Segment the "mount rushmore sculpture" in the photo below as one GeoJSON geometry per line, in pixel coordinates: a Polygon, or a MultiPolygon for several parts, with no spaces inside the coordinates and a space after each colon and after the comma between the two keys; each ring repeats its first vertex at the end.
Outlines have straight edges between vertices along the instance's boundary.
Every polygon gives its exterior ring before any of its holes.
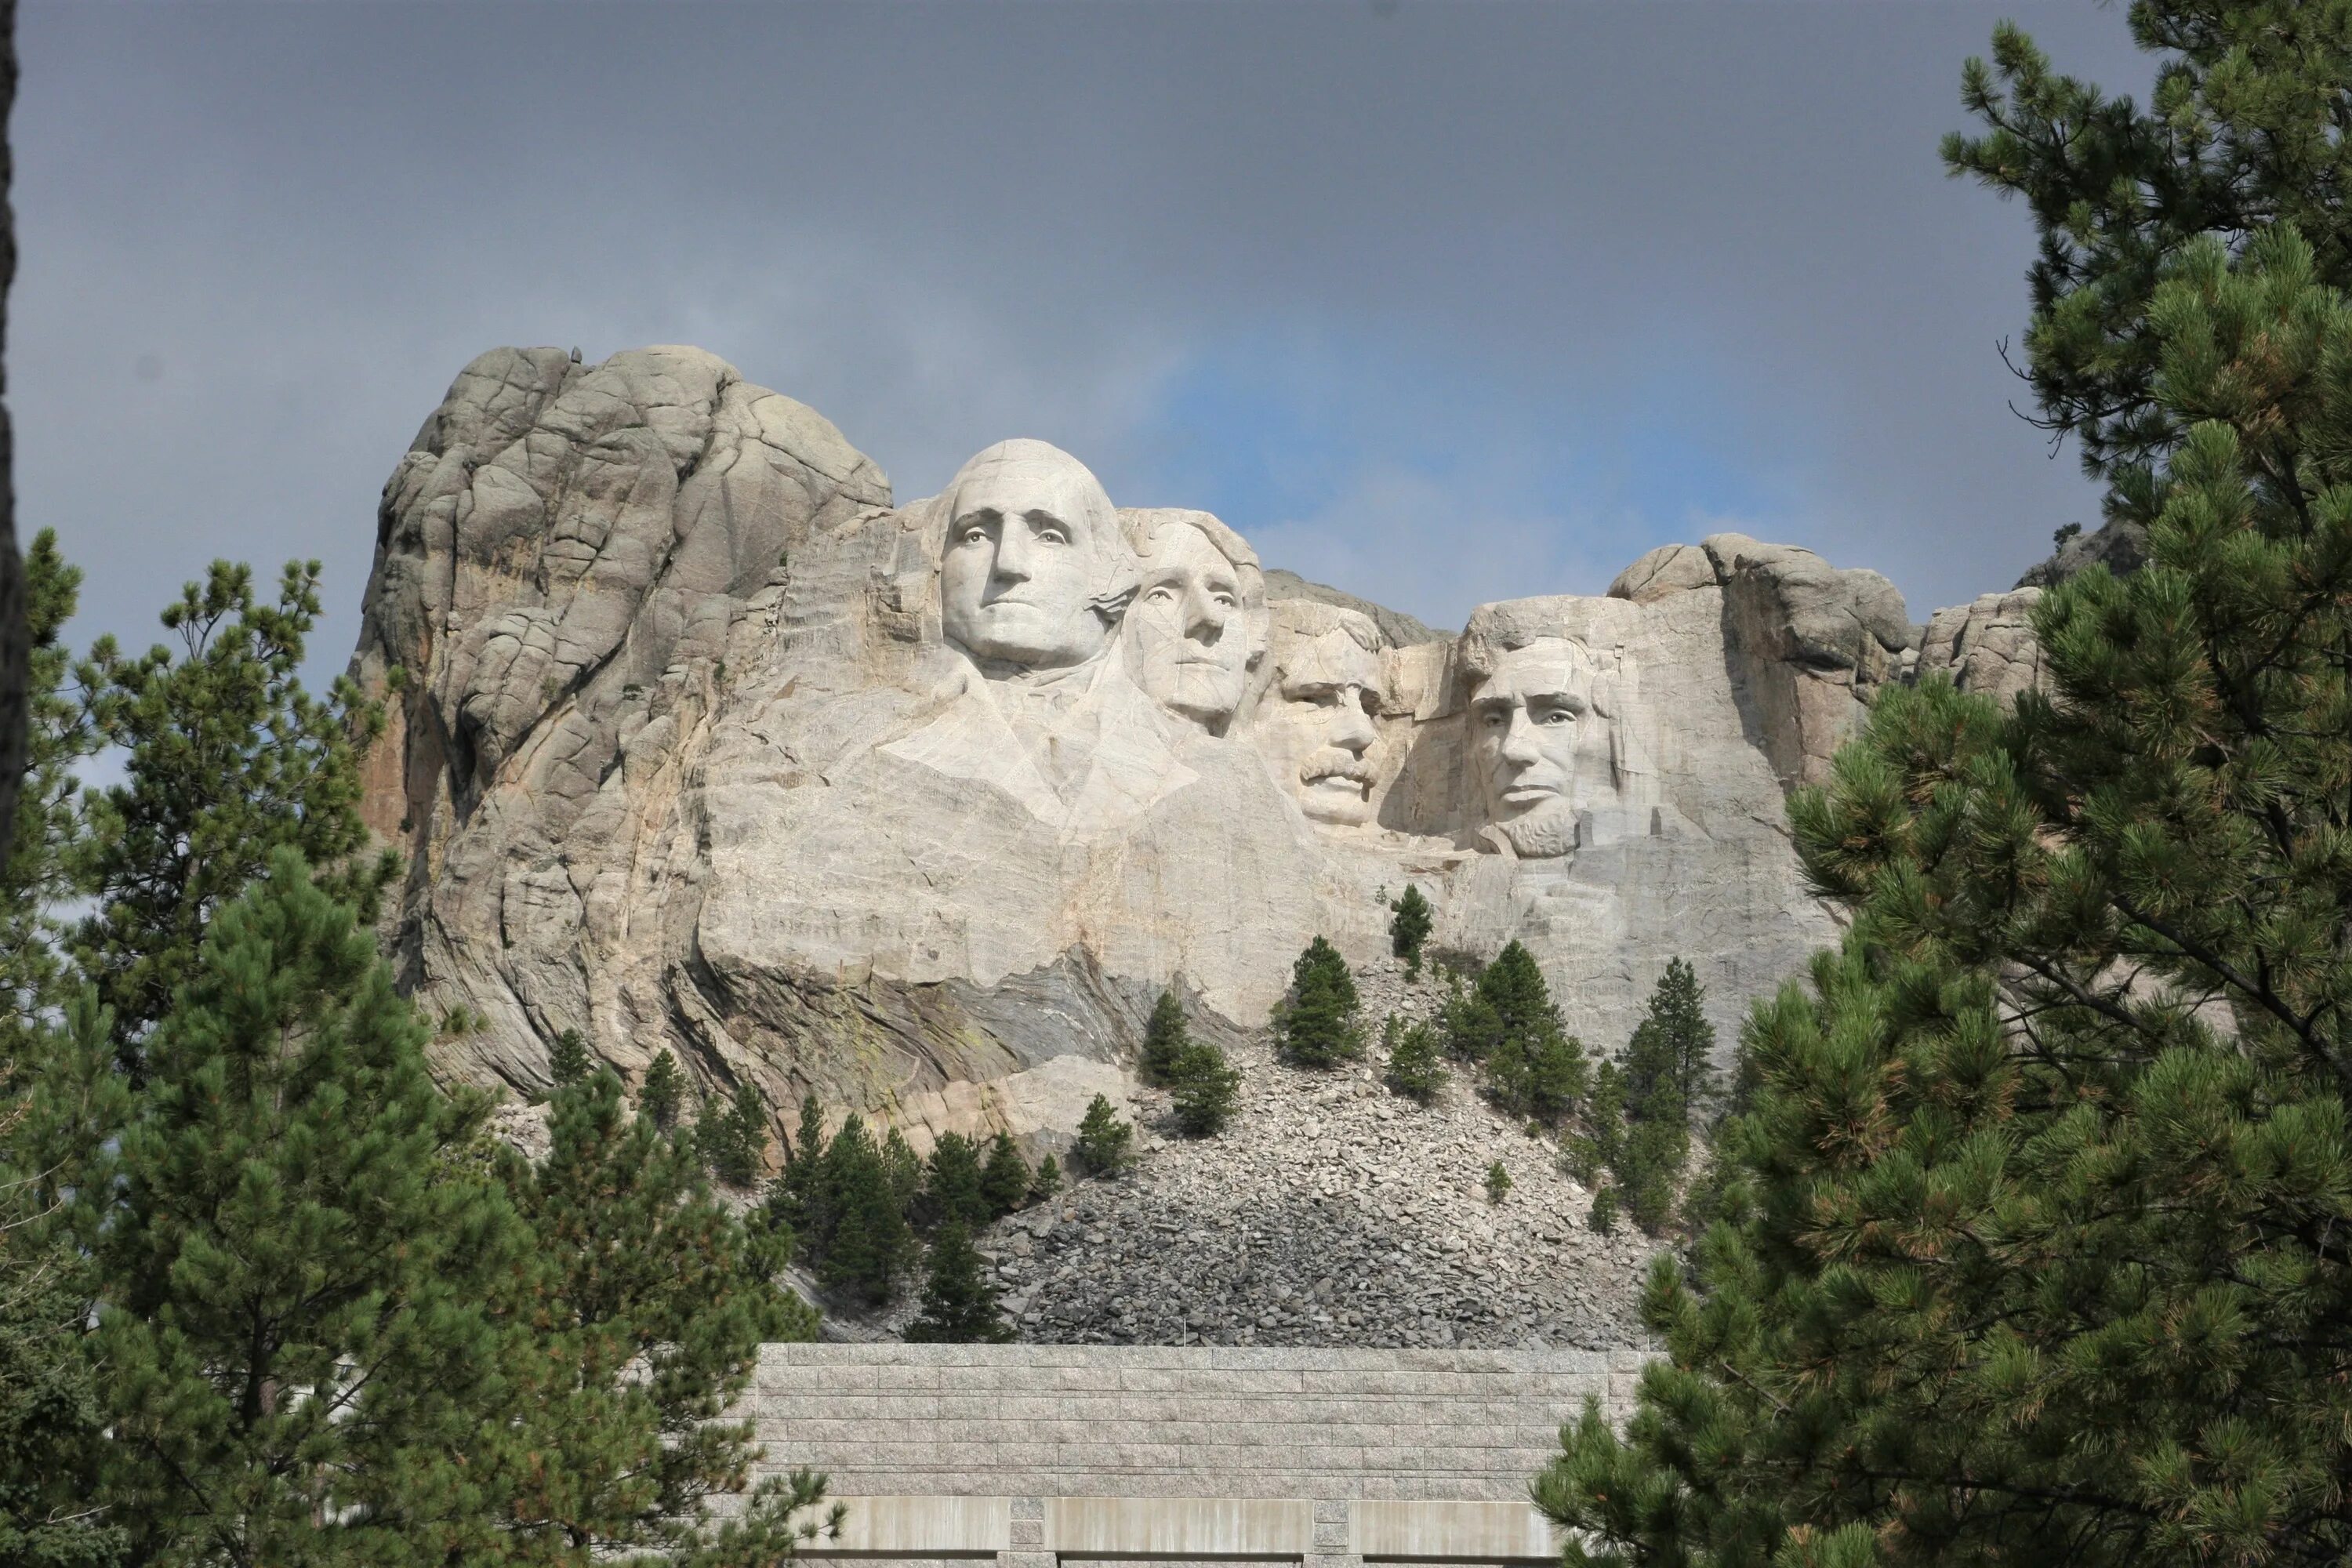
{"type": "MultiPolygon", "coordinates": [[[[1618,1048],[1670,955],[1696,963],[1727,1040],[1747,1001],[1791,972],[1831,929],[1805,890],[1785,832],[1784,791],[1813,778],[1879,685],[1912,676],[1923,637],[1884,578],[1732,534],[1648,552],[1602,596],[1541,596],[1479,606],[1458,638],[1266,569],[1234,530],[1201,510],[1118,508],[1080,460],[1038,440],[1006,440],[972,457],[938,497],[895,506],[885,477],[818,415],[697,350],[664,347],[584,366],[556,350],[495,350],[462,373],[386,484],[355,672],[390,710],[389,738],[372,753],[366,811],[411,867],[389,926],[404,984],[433,1010],[481,1020],[437,1047],[452,1077],[539,1087],[551,1041],[570,1027],[633,1080],[666,1047],[710,1089],[749,1079],[778,1107],[808,1092],[916,1126],[1066,1130],[1094,1091],[1117,1091],[1153,997],[1174,985],[1206,1028],[1263,1025],[1307,941],[1322,933],[1359,963],[1384,953],[1390,900],[1415,883],[1437,909],[1436,945],[1484,956],[1521,939],[1542,963],[1570,1026],[1600,1050],[1618,1048]]],[[[1966,679],[1964,613],[1936,646],[1966,679]]]]}

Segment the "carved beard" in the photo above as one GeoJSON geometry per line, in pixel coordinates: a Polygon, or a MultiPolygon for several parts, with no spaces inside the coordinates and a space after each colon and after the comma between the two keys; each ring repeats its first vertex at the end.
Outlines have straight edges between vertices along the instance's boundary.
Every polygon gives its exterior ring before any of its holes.
{"type": "Polygon", "coordinates": [[[1492,826],[1507,838],[1519,858],[1549,858],[1569,855],[1577,846],[1577,826],[1574,813],[1564,806],[1496,823],[1492,826]]]}

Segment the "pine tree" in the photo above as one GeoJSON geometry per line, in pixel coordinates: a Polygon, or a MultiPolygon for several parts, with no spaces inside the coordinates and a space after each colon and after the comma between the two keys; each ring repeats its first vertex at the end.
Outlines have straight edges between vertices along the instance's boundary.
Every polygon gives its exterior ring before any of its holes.
{"type": "Polygon", "coordinates": [[[1499,1205],[1514,1184],[1506,1166],[1498,1160],[1491,1163],[1484,1179],[1483,1185],[1490,1205],[1499,1205]]]}
{"type": "Polygon", "coordinates": [[[2086,472],[2110,481],[2162,460],[2206,412],[2164,393],[2158,376],[2178,339],[2163,329],[2157,297],[2169,275],[2205,236],[2236,245],[2271,225],[2294,226],[2310,247],[2313,280],[2340,289],[2352,288],[2352,232],[2343,197],[2352,180],[2352,146],[2342,134],[2344,85],[2352,79],[2352,37],[2341,0],[2140,0],[2130,8],[2131,30],[2143,47],[2166,51],[2146,106],[2057,72],[2024,32],[2007,23],[1994,33],[1990,62],[1970,58],[1963,74],[1962,100],[1986,128],[1980,136],[1948,135],[1942,149],[1948,169],[2024,199],[2040,230],[2039,254],[2030,274],[2032,319],[2024,337],[2025,366],[2046,429],[2077,439],[2086,472]]]}
{"type": "MultiPolygon", "coordinates": [[[[636,1551],[683,1552],[716,1538],[709,1522],[712,1499],[739,1491],[755,1453],[749,1424],[718,1419],[749,1384],[762,1342],[814,1339],[817,1315],[775,1280],[788,1256],[788,1238],[746,1223],[713,1194],[695,1153],[641,1117],[626,1117],[618,1077],[603,1069],[560,1090],[552,1108],[551,1152],[534,1167],[509,1162],[517,1206],[531,1231],[531,1265],[514,1287],[514,1321],[530,1325],[508,1360],[519,1413],[501,1441],[478,1443],[464,1455],[470,1480],[520,1501],[466,1556],[588,1562],[636,1551]]],[[[731,1558],[787,1555],[822,1488],[802,1478],[761,1483],[722,1526],[731,1558]]]]}
{"type": "Polygon", "coordinates": [[[1474,1001],[1454,1009],[1467,1026],[1483,1034],[1491,1029],[1491,1044],[1473,1047],[1483,1049],[1489,1093],[1505,1110],[1549,1123],[1572,1112],[1585,1092],[1587,1071],[1580,1042],[1568,1035],[1538,967],[1523,945],[1515,940],[1479,974],[1474,1001]]]}
{"type": "MultiPolygon", "coordinates": [[[[2061,363],[2096,384],[2106,454],[2148,454],[2116,467],[2112,509],[2147,528],[2148,563],[2125,580],[2095,568],[2047,592],[2032,612],[2048,687],[2003,711],[1940,682],[1885,693],[1824,791],[1797,795],[1790,816],[1810,878],[1851,916],[1841,945],[1754,1015],[1743,1037],[1748,1101],[1717,1135],[1724,1184],[1693,1275],[1655,1268],[1644,1312],[1667,1346],[1622,1438],[1595,1412],[1575,1428],[1537,1496],[1570,1534],[1570,1561],[2336,1563],[2352,1554],[2351,1492],[2352,1322],[2352,954],[2342,936],[2352,899],[2352,310],[2292,230],[2270,229],[2234,248],[2213,237],[2179,245],[2143,315],[2121,319],[2111,360],[2061,363]]],[[[2206,89],[2293,99],[2293,72],[2326,61],[2342,100],[2341,51],[2293,61],[2274,51],[2325,16],[2341,38],[2345,7],[2140,5],[2136,26],[2242,41],[2165,79],[2166,143],[2197,160],[2206,89]]],[[[2042,216],[2052,247],[2121,251],[2142,241],[2093,201],[2042,216]]],[[[2195,169],[2129,198],[2154,224],[2194,226],[2195,169]]],[[[2133,303],[2121,286],[2095,301],[2053,304],[2046,331],[2070,330],[2133,303]]],[[[2053,145],[2014,142],[2021,165],[2097,153],[2098,125],[2053,145]]],[[[2044,407],[2074,417],[2062,384],[2044,407]]]]}
{"type": "Polygon", "coordinates": [[[671,1052],[666,1048],[659,1051],[647,1069],[638,1098],[639,1110],[657,1130],[667,1132],[675,1128],[685,1089],[684,1079],[671,1052]]]}
{"type": "Polygon", "coordinates": [[[1416,980],[1420,973],[1423,947],[1433,928],[1433,912],[1427,900],[1416,885],[1409,883],[1402,896],[1391,904],[1392,916],[1389,930],[1393,954],[1406,961],[1407,980],[1416,980]]]}
{"type": "MultiPolygon", "coordinates": [[[[1595,1233],[1604,1237],[1614,1233],[1621,1206],[1621,1194],[1616,1186],[1604,1184],[1594,1193],[1588,1214],[1588,1226],[1595,1233]]],[[[1583,1436],[1580,1426],[1579,1440],[1583,1436]]]]}
{"type": "Polygon", "coordinates": [[[997,1288],[985,1275],[984,1264],[962,1222],[952,1219],[942,1226],[929,1249],[921,1312],[903,1335],[908,1342],[990,1343],[1009,1342],[1015,1336],[1002,1316],[997,1288]]]}
{"type": "Polygon", "coordinates": [[[590,1074],[592,1062],[583,1040],[578,1030],[567,1027],[559,1033],[550,1053],[550,1076],[551,1081],[558,1089],[581,1081],[590,1074]]]}
{"type": "Polygon", "coordinates": [[[79,877],[76,766],[101,743],[72,679],[72,662],[61,641],[63,627],[76,611],[81,574],[61,559],[51,530],[43,530],[32,542],[25,559],[26,613],[30,646],[26,684],[27,746],[8,853],[0,865],[0,1092],[6,1092],[46,1054],[58,1014],[79,987],[61,952],[55,911],[87,890],[79,877]]]}
{"type": "Polygon", "coordinates": [[[1098,1093],[1093,1098],[1080,1123],[1074,1150],[1075,1162],[1091,1174],[1112,1174],[1125,1168],[1130,1158],[1132,1127],[1118,1119],[1108,1098],[1098,1093]]]}
{"type": "Polygon", "coordinates": [[[1189,1041],[1172,1067],[1171,1079],[1173,1112],[1180,1130],[1191,1137],[1205,1137],[1222,1131],[1229,1123],[1236,1100],[1242,1074],[1230,1065],[1222,1048],[1208,1041],[1189,1041]]]}
{"type": "Polygon", "coordinates": [[[1390,1015],[1384,1026],[1384,1047],[1388,1058],[1385,1079],[1391,1089],[1425,1104],[1434,1099],[1443,1089],[1444,1072],[1436,1034],[1424,1022],[1404,1026],[1395,1015],[1390,1015]]]}
{"type": "Polygon", "coordinates": [[[1034,1173],[1029,1196],[1033,1203],[1044,1202],[1057,1193],[1062,1184],[1062,1173],[1059,1163],[1055,1155],[1049,1152],[1041,1161],[1034,1173]]]}
{"type": "Polygon", "coordinates": [[[531,1252],[501,1184],[462,1160],[487,1107],[479,1097],[444,1098],[426,1072],[419,1027],[350,908],[331,900],[294,850],[278,849],[267,881],[217,912],[177,1005],[145,1042],[146,1095],[121,1139],[116,1173],[74,1194],[98,1253],[104,1311],[97,1335],[111,1441],[97,1494],[130,1532],[132,1561],[270,1562],[401,1560],[429,1521],[470,1529],[457,1462],[512,1395],[496,1299],[531,1252]]]}
{"type": "Polygon", "coordinates": [[[827,1146],[821,1171],[827,1236],[817,1275],[828,1289],[841,1289],[866,1306],[883,1306],[895,1297],[899,1280],[913,1253],[914,1240],[892,1186],[889,1171],[859,1115],[852,1111],[827,1146]]]}
{"type": "Polygon", "coordinates": [[[357,815],[362,752],[382,730],[382,711],[341,677],[323,701],[306,692],[297,677],[320,606],[317,562],[286,567],[275,605],[256,600],[250,569],[219,562],[163,614],[163,625],[180,640],[178,655],[160,645],[133,659],[102,638],[78,671],[99,737],[124,751],[123,780],[86,797],[86,829],[76,843],[75,879],[94,908],[72,937],[78,961],[110,1008],[127,1068],[138,1074],[141,1038],[171,1005],[174,988],[191,975],[210,915],[270,868],[279,847],[298,850],[332,896],[353,905],[365,924],[399,868],[394,853],[365,854],[368,832],[357,815]]]}
{"type": "MultiPolygon", "coordinates": [[[[1685,1119],[1697,1117],[1718,1092],[1713,1060],[1715,1032],[1704,1011],[1705,994],[1690,963],[1679,957],[1671,958],[1650,998],[1643,1025],[1637,1026],[1636,1042],[1644,1027],[1653,1032],[1656,1043],[1642,1047],[1643,1052],[1655,1051],[1663,1071],[1673,1079],[1673,1091],[1685,1119]]],[[[1634,1101],[1646,1102],[1652,1094],[1644,1071],[1630,1091],[1634,1101]]]]}
{"type": "Polygon", "coordinates": [[[1026,1204],[1032,1182],[1032,1173],[1009,1133],[1000,1130],[991,1140],[989,1155],[980,1175],[980,1187],[992,1219],[1013,1213],[1026,1204]]]}
{"type": "Polygon", "coordinates": [[[1502,1021],[1496,1009],[1475,986],[1465,989],[1457,974],[1449,978],[1448,995],[1441,1006],[1440,1023],[1448,1054],[1467,1064],[1482,1065],[1488,1061],[1501,1044],[1504,1035],[1502,1021]]]}
{"type": "Polygon", "coordinates": [[[813,1262],[821,1262],[830,1247],[834,1215],[827,1200],[827,1150],[822,1108],[813,1092],[803,1098],[797,1129],[788,1145],[782,1172],[767,1202],[772,1222],[790,1228],[800,1254],[813,1262]]]}
{"type": "Polygon", "coordinates": [[[924,1228],[934,1229],[949,1224],[961,1224],[968,1231],[986,1225],[992,1216],[991,1205],[983,1191],[982,1160],[971,1141],[960,1132],[950,1131],[940,1134],[930,1152],[918,1212],[924,1228]]]}
{"type": "Polygon", "coordinates": [[[1712,1029],[1702,1014],[1703,995],[1689,964],[1671,959],[1627,1047],[1622,1092],[1623,1129],[1610,1163],[1622,1186],[1625,1208],[1638,1226],[1654,1235],[1672,1216],[1676,1189],[1688,1162],[1693,1095],[1712,1095],[1712,1029]]]}
{"type": "Polygon", "coordinates": [[[1141,1064],[1145,1079],[1151,1083],[1166,1083],[1189,1039],[1186,1021],[1181,1005],[1171,990],[1163,990],[1148,1022],[1141,1064]]]}
{"type": "Polygon", "coordinates": [[[764,1099],[750,1081],[740,1081],[722,1108],[706,1104],[696,1129],[695,1139],[713,1173],[731,1187],[747,1188],[756,1184],[765,1170],[770,1122],[764,1099]]]}
{"type": "Polygon", "coordinates": [[[112,1045],[58,951],[52,910],[74,896],[75,766],[98,742],[69,683],[70,663],[59,636],[75,609],[80,574],[59,557],[52,531],[42,531],[25,552],[26,614],[30,652],[25,697],[28,735],[9,852],[0,866],[0,1563],[94,1568],[117,1560],[126,1542],[118,1524],[89,1509],[103,1447],[100,1404],[87,1349],[89,1314],[99,1289],[87,1247],[76,1238],[58,1200],[89,1180],[104,1180],[105,1146],[128,1119],[127,1089],[111,1070],[112,1045]]]}
{"type": "Polygon", "coordinates": [[[1277,1016],[1277,1033],[1286,1056],[1299,1065],[1324,1068],[1360,1057],[1363,1049],[1357,1019],[1360,1001],[1345,960],[1325,938],[1318,935],[1296,961],[1291,997],[1277,1016]]]}
{"type": "Polygon", "coordinates": [[[925,1163],[915,1152],[899,1128],[893,1126],[884,1137],[879,1152],[887,1184],[894,1204],[901,1214],[911,1216],[917,1212],[925,1177],[925,1163]]]}

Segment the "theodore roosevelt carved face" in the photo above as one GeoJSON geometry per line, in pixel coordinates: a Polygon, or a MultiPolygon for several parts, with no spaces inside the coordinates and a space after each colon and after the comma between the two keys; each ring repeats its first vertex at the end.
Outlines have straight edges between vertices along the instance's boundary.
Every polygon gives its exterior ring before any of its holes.
{"type": "Polygon", "coordinates": [[[1371,816],[1379,735],[1372,720],[1379,704],[1381,671],[1379,631],[1368,618],[1355,612],[1301,601],[1284,601],[1275,620],[1272,638],[1276,680],[1256,719],[1252,735],[1278,781],[1290,789],[1309,818],[1337,826],[1360,825],[1371,816]]]}
{"type": "Polygon", "coordinates": [[[993,676],[1082,665],[1102,653],[1134,579],[1134,563],[1108,496],[1091,471],[1070,455],[1039,440],[1011,440],[990,447],[971,459],[950,484],[940,579],[943,632],[993,676]]]}
{"type": "Polygon", "coordinates": [[[1599,716],[1593,703],[1597,668],[1584,645],[1566,637],[1541,637],[1496,655],[1490,669],[1473,689],[1468,705],[1470,753],[1486,821],[1499,828],[1522,858],[1563,855],[1576,846],[1575,804],[1579,751],[1599,716]]]}
{"type": "Polygon", "coordinates": [[[1267,631],[1262,574],[1253,552],[1224,524],[1205,512],[1161,510],[1125,513],[1129,542],[1140,559],[1138,587],[1122,623],[1129,668],[1142,689],[1164,709],[1214,733],[1223,733],[1243,700],[1251,671],[1265,652],[1267,631]]]}

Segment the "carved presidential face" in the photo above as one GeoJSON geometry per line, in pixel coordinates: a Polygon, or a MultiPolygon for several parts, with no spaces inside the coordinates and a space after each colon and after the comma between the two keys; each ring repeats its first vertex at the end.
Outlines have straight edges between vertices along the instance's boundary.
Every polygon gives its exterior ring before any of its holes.
{"type": "Polygon", "coordinates": [[[1213,730],[1221,730],[1240,705],[1255,650],[1241,570],[1198,527],[1170,522],[1152,536],[1123,626],[1130,669],[1141,689],[1167,710],[1213,730]]]}
{"type": "Polygon", "coordinates": [[[1478,685],[1469,703],[1471,752],[1487,820],[1499,827],[1522,857],[1566,854],[1575,844],[1574,802],[1578,749],[1596,715],[1592,707],[1593,665],[1584,647],[1566,638],[1542,638],[1500,655],[1490,675],[1478,685]]]}
{"type": "Polygon", "coordinates": [[[991,448],[970,462],[952,484],[940,577],[943,630],[947,637],[982,661],[1029,668],[1055,668],[1087,662],[1107,646],[1109,623],[1101,607],[1127,551],[1108,501],[1092,473],[1074,458],[1039,442],[1015,442],[991,448]]]}
{"type": "Polygon", "coordinates": [[[1252,735],[1280,782],[1292,789],[1305,813],[1316,821],[1350,826],[1367,821],[1371,812],[1370,792],[1377,776],[1375,752],[1379,737],[1373,723],[1381,681],[1380,658],[1344,629],[1333,629],[1315,637],[1288,639],[1277,646],[1278,673],[1271,707],[1261,710],[1252,735]]]}

